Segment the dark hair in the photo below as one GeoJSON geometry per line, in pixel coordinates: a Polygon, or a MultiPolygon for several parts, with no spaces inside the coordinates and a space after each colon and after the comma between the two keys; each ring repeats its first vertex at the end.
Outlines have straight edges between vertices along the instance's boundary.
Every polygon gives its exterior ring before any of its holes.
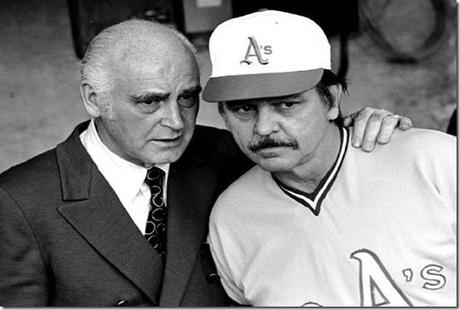
{"type": "MultiPolygon", "coordinates": [[[[324,104],[330,108],[333,106],[335,99],[332,95],[329,87],[334,85],[341,86],[343,92],[347,92],[347,81],[337,76],[330,70],[324,69],[322,77],[320,81],[316,86],[317,92],[324,104]]],[[[342,126],[344,118],[343,117],[340,106],[338,108],[339,112],[338,116],[334,121],[337,125],[342,126]]]]}
{"type": "Polygon", "coordinates": [[[325,104],[330,108],[334,104],[334,99],[329,89],[330,86],[336,85],[340,85],[343,91],[347,93],[347,84],[345,80],[338,77],[330,70],[324,69],[322,77],[320,81],[316,86],[317,91],[325,104]]]}

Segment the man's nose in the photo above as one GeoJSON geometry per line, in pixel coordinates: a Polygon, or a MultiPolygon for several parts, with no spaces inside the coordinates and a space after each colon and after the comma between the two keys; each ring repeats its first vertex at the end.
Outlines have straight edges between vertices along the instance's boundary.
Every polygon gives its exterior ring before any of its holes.
{"type": "Polygon", "coordinates": [[[256,134],[260,135],[261,136],[266,136],[278,131],[279,129],[279,125],[277,121],[275,113],[271,111],[269,107],[265,106],[266,107],[261,107],[258,112],[258,113],[254,130],[256,134]]]}
{"type": "Polygon", "coordinates": [[[165,106],[164,114],[161,123],[163,126],[168,127],[175,130],[180,130],[184,128],[184,124],[183,119],[179,105],[175,102],[171,102],[166,105],[165,106]]]}

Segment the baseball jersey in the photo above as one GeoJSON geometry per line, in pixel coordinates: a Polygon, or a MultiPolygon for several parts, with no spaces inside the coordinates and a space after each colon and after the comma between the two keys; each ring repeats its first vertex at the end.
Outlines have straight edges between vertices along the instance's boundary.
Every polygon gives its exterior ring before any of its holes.
{"type": "Polygon", "coordinates": [[[456,306],[456,174],[455,137],[431,130],[415,129],[404,132],[396,131],[389,145],[379,146],[370,154],[350,146],[348,130],[341,128],[341,149],[335,162],[314,193],[306,193],[283,184],[270,173],[256,166],[231,185],[219,198],[212,210],[208,240],[224,287],[229,296],[239,303],[260,306],[456,306]]]}

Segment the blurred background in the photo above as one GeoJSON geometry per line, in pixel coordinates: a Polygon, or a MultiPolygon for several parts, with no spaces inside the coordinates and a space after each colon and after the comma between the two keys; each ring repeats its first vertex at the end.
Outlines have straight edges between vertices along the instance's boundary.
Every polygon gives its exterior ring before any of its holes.
{"type": "MultiPolygon", "coordinates": [[[[13,0],[0,0],[0,172],[54,146],[67,137],[75,126],[88,118],[79,97],[79,62],[90,40],[105,27],[132,17],[154,20],[174,26],[181,31],[197,46],[202,84],[206,83],[211,71],[207,43],[211,32],[221,21],[265,8],[282,10],[310,17],[322,26],[331,41],[334,71],[349,81],[349,94],[341,104],[345,115],[366,106],[380,107],[413,118],[417,127],[446,131],[450,119],[457,105],[457,4],[455,0],[253,0],[13,0]]],[[[198,120],[200,124],[224,127],[215,106],[202,101],[198,120]]]]}

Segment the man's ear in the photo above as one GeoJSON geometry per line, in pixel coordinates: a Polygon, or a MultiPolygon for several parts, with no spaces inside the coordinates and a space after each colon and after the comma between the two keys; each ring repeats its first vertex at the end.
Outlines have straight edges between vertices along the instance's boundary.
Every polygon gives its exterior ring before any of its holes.
{"type": "Polygon", "coordinates": [[[328,120],[332,121],[338,118],[340,114],[340,105],[342,94],[342,89],[341,85],[336,84],[328,87],[330,92],[332,96],[332,103],[330,108],[328,112],[328,120]]]}
{"type": "Polygon", "coordinates": [[[222,117],[224,121],[225,126],[229,131],[230,129],[230,128],[226,114],[222,114],[222,117]]]}
{"type": "Polygon", "coordinates": [[[219,102],[218,105],[218,111],[221,116],[223,119],[225,126],[229,131],[230,129],[228,122],[227,116],[225,111],[224,102],[219,102]]]}
{"type": "Polygon", "coordinates": [[[98,118],[101,114],[101,110],[103,102],[100,93],[96,92],[95,89],[89,84],[85,83],[80,85],[80,92],[81,98],[88,113],[91,117],[92,118],[98,118]]]}

